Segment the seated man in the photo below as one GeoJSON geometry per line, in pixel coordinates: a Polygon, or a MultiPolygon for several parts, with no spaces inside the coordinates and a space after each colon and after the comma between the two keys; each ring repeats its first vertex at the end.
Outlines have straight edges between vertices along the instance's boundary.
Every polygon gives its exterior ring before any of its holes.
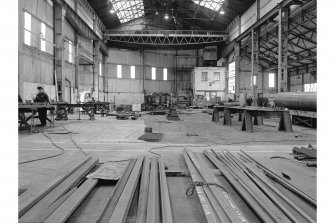
{"type": "MultiPolygon", "coordinates": [[[[49,98],[47,94],[45,93],[43,88],[42,86],[38,86],[37,88],[39,91],[40,92],[36,95],[35,102],[49,102],[49,98]]],[[[41,123],[39,126],[46,126],[47,112],[47,108],[38,108],[37,110],[39,114],[39,118],[41,123]]]]}

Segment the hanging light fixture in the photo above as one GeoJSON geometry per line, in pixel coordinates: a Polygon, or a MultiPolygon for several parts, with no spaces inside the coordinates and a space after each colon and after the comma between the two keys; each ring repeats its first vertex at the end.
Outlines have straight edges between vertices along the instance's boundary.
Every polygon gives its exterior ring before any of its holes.
{"type": "Polygon", "coordinates": [[[166,20],[169,19],[169,15],[166,13],[164,17],[166,20]]]}
{"type": "Polygon", "coordinates": [[[219,13],[221,15],[223,15],[225,13],[222,8],[219,13]]]}
{"type": "Polygon", "coordinates": [[[112,8],[110,11],[111,14],[114,14],[115,12],[116,11],[112,8]]]}
{"type": "Polygon", "coordinates": [[[157,10],[155,14],[158,15],[159,14],[157,10]]]}

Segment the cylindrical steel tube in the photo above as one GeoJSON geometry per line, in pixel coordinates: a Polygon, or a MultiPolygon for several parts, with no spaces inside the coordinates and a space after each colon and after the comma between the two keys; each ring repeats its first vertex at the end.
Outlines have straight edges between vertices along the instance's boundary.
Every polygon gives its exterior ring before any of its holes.
{"type": "Polygon", "coordinates": [[[277,107],[283,107],[291,109],[299,110],[312,111],[316,111],[317,109],[317,93],[315,92],[282,92],[284,93],[279,93],[274,96],[274,102],[277,107]]]}

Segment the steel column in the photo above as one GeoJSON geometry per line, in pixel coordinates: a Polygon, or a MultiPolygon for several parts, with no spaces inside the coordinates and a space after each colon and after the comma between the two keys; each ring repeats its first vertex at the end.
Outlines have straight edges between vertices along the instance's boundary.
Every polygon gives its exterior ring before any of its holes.
{"type": "Polygon", "coordinates": [[[63,70],[65,66],[64,49],[64,31],[65,17],[66,11],[61,7],[63,6],[55,4],[54,7],[54,28],[55,50],[56,71],[57,79],[57,84],[61,87],[58,91],[58,99],[61,100],[65,100],[64,96],[65,92],[65,75],[63,75],[63,70]]]}
{"type": "Polygon", "coordinates": [[[255,85],[253,84],[255,75],[257,77],[261,76],[257,74],[259,74],[259,44],[259,31],[257,30],[252,30],[251,35],[252,40],[251,55],[251,67],[252,83],[252,88],[253,98],[256,99],[257,99],[257,85],[255,85]]]}
{"type": "Polygon", "coordinates": [[[235,42],[234,48],[235,50],[235,94],[237,98],[239,96],[240,86],[240,57],[241,43],[239,42],[235,42]]]}
{"type": "Polygon", "coordinates": [[[288,54],[287,56],[288,50],[288,34],[289,25],[288,21],[289,15],[289,8],[283,8],[279,9],[279,13],[278,40],[278,92],[287,92],[289,87],[288,84],[287,66],[288,62],[288,54]]]}

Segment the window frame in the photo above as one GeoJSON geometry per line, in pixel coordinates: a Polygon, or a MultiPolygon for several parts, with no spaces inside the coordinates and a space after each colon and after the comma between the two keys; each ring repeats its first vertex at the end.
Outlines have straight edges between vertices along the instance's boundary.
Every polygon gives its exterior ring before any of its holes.
{"type": "Polygon", "coordinates": [[[201,72],[201,81],[208,81],[208,72],[201,72]],[[206,76],[203,75],[207,74],[206,75],[206,76]],[[204,78],[205,77],[207,78],[204,78]]]}
{"type": "Polygon", "coordinates": [[[68,62],[72,64],[73,62],[74,64],[73,53],[73,47],[74,49],[73,44],[74,43],[70,40],[67,40],[68,44],[68,62]]]}
{"type": "Polygon", "coordinates": [[[103,77],[101,76],[103,76],[102,67],[102,63],[103,62],[99,61],[99,76],[103,77]]]}
{"type": "Polygon", "coordinates": [[[122,78],[122,65],[117,65],[117,78],[122,78]]]}
{"type": "Polygon", "coordinates": [[[130,66],[130,69],[131,79],[135,79],[136,77],[136,70],[135,66],[130,66]]]}
{"type": "Polygon", "coordinates": [[[152,80],[156,80],[156,67],[152,67],[151,72],[151,78],[152,80]]]}
{"type": "Polygon", "coordinates": [[[42,22],[41,23],[41,27],[40,25],[41,29],[41,33],[40,36],[41,34],[40,42],[41,40],[40,47],[41,51],[46,52],[46,24],[42,22]],[[43,26],[44,28],[44,34],[43,31],[43,26]]]}
{"type": "Polygon", "coordinates": [[[24,11],[24,44],[30,46],[32,46],[32,40],[31,42],[32,32],[32,15],[26,11],[24,11]],[[28,23],[27,19],[28,17],[30,21],[29,25],[28,24],[28,23]],[[28,25],[30,27],[27,27],[27,25],[28,25]],[[29,44],[28,42],[29,39],[29,44]],[[27,35],[28,34],[30,35],[27,35]]]}
{"type": "Polygon", "coordinates": [[[268,87],[271,88],[275,88],[275,73],[269,73],[268,78],[269,79],[268,82],[268,87]],[[272,78],[272,83],[271,81],[272,78]]]}
{"type": "Polygon", "coordinates": [[[163,80],[166,81],[167,79],[167,68],[163,68],[163,80]]]}
{"type": "Polygon", "coordinates": [[[220,72],[214,72],[214,81],[220,81],[220,72]],[[217,79],[217,77],[218,77],[218,78],[217,79]]]}

